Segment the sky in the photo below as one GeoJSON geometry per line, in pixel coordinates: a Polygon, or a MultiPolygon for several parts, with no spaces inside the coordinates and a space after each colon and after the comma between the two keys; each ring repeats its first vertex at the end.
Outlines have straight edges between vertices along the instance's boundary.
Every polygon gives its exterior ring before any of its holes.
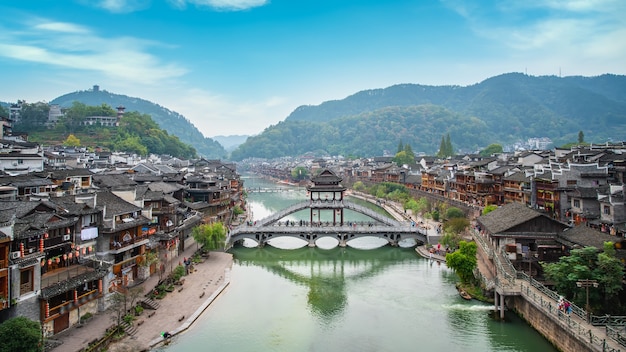
{"type": "Polygon", "coordinates": [[[99,85],[101,90],[148,100],[184,115],[207,137],[222,135],[255,135],[285,119],[298,106],[319,104],[325,101],[342,99],[361,90],[383,88],[396,84],[411,83],[430,85],[473,85],[493,76],[511,72],[522,72],[531,75],[594,76],[606,73],[626,74],[626,1],[619,0],[311,0],[39,0],[37,1],[0,1],[0,101],[11,102],[23,99],[29,102],[50,101],[59,96],[99,85]]]}

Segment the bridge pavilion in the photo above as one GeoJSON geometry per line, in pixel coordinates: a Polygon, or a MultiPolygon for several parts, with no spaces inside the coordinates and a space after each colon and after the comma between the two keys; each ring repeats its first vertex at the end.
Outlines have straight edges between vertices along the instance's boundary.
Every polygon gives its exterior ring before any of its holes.
{"type": "Polygon", "coordinates": [[[343,208],[342,204],[346,188],[341,185],[342,178],[338,176],[329,169],[323,169],[318,176],[311,178],[313,184],[306,187],[311,201],[310,214],[310,220],[311,224],[320,222],[320,216],[322,211],[332,211],[333,215],[332,226],[342,226],[344,218],[343,208]],[[331,205],[336,204],[336,206],[331,205]]]}

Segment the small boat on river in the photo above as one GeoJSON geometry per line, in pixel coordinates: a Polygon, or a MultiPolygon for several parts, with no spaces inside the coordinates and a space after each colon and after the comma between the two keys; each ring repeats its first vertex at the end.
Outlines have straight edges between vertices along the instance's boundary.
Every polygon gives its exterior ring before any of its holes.
{"type": "Polygon", "coordinates": [[[461,289],[459,289],[459,294],[463,299],[467,300],[471,300],[472,298],[472,296],[465,291],[461,289]]]}

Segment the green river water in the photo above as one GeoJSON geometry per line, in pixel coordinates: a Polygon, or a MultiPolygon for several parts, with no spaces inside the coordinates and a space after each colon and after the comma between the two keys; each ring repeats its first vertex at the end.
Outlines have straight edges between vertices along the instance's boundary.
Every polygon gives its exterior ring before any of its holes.
{"type": "MultiPolygon", "coordinates": [[[[305,243],[294,239],[276,239],[264,248],[238,247],[232,250],[235,259],[231,273],[231,283],[225,291],[203,314],[188,331],[174,338],[171,344],[157,350],[170,352],[197,351],[277,352],[290,351],[330,352],[337,351],[371,352],[386,351],[447,351],[471,352],[556,351],[544,338],[511,312],[506,312],[506,322],[493,320],[490,315],[492,306],[475,301],[465,301],[458,294],[454,285],[458,277],[444,265],[431,262],[418,256],[412,247],[401,248],[381,247],[379,240],[371,238],[348,242],[351,247],[339,248],[333,239],[320,240],[317,248],[302,247],[305,243]]],[[[260,219],[289,205],[306,199],[305,190],[293,192],[267,193],[250,193],[249,202],[255,219],[260,219]]],[[[277,185],[257,177],[248,176],[244,178],[246,188],[261,187],[277,187],[277,185]]],[[[357,213],[347,213],[346,220],[360,221],[368,219],[357,213]]],[[[308,213],[290,215],[291,220],[308,219],[308,213]]]]}

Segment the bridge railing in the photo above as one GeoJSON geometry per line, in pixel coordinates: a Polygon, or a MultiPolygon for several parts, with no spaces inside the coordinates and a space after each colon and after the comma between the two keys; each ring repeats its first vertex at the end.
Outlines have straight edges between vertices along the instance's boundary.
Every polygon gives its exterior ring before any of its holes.
{"type": "MultiPolygon", "coordinates": [[[[544,292],[536,293],[529,285],[521,284],[521,295],[528,301],[550,316],[564,329],[570,331],[573,335],[578,337],[579,339],[588,343],[597,351],[610,352],[620,352],[620,349],[612,348],[605,339],[597,335],[583,323],[578,322],[558,308],[555,300],[551,299],[544,299],[544,292]]],[[[623,343],[617,340],[622,336],[615,334],[616,338],[610,337],[623,345],[623,343]]],[[[607,328],[607,336],[610,336],[608,330],[607,328]]]]}
{"type": "Polygon", "coordinates": [[[482,249],[487,255],[489,259],[493,259],[494,255],[494,250],[491,245],[487,243],[484,238],[477,230],[473,229],[472,228],[472,233],[473,237],[475,240],[475,242],[479,244],[482,249]]]}

